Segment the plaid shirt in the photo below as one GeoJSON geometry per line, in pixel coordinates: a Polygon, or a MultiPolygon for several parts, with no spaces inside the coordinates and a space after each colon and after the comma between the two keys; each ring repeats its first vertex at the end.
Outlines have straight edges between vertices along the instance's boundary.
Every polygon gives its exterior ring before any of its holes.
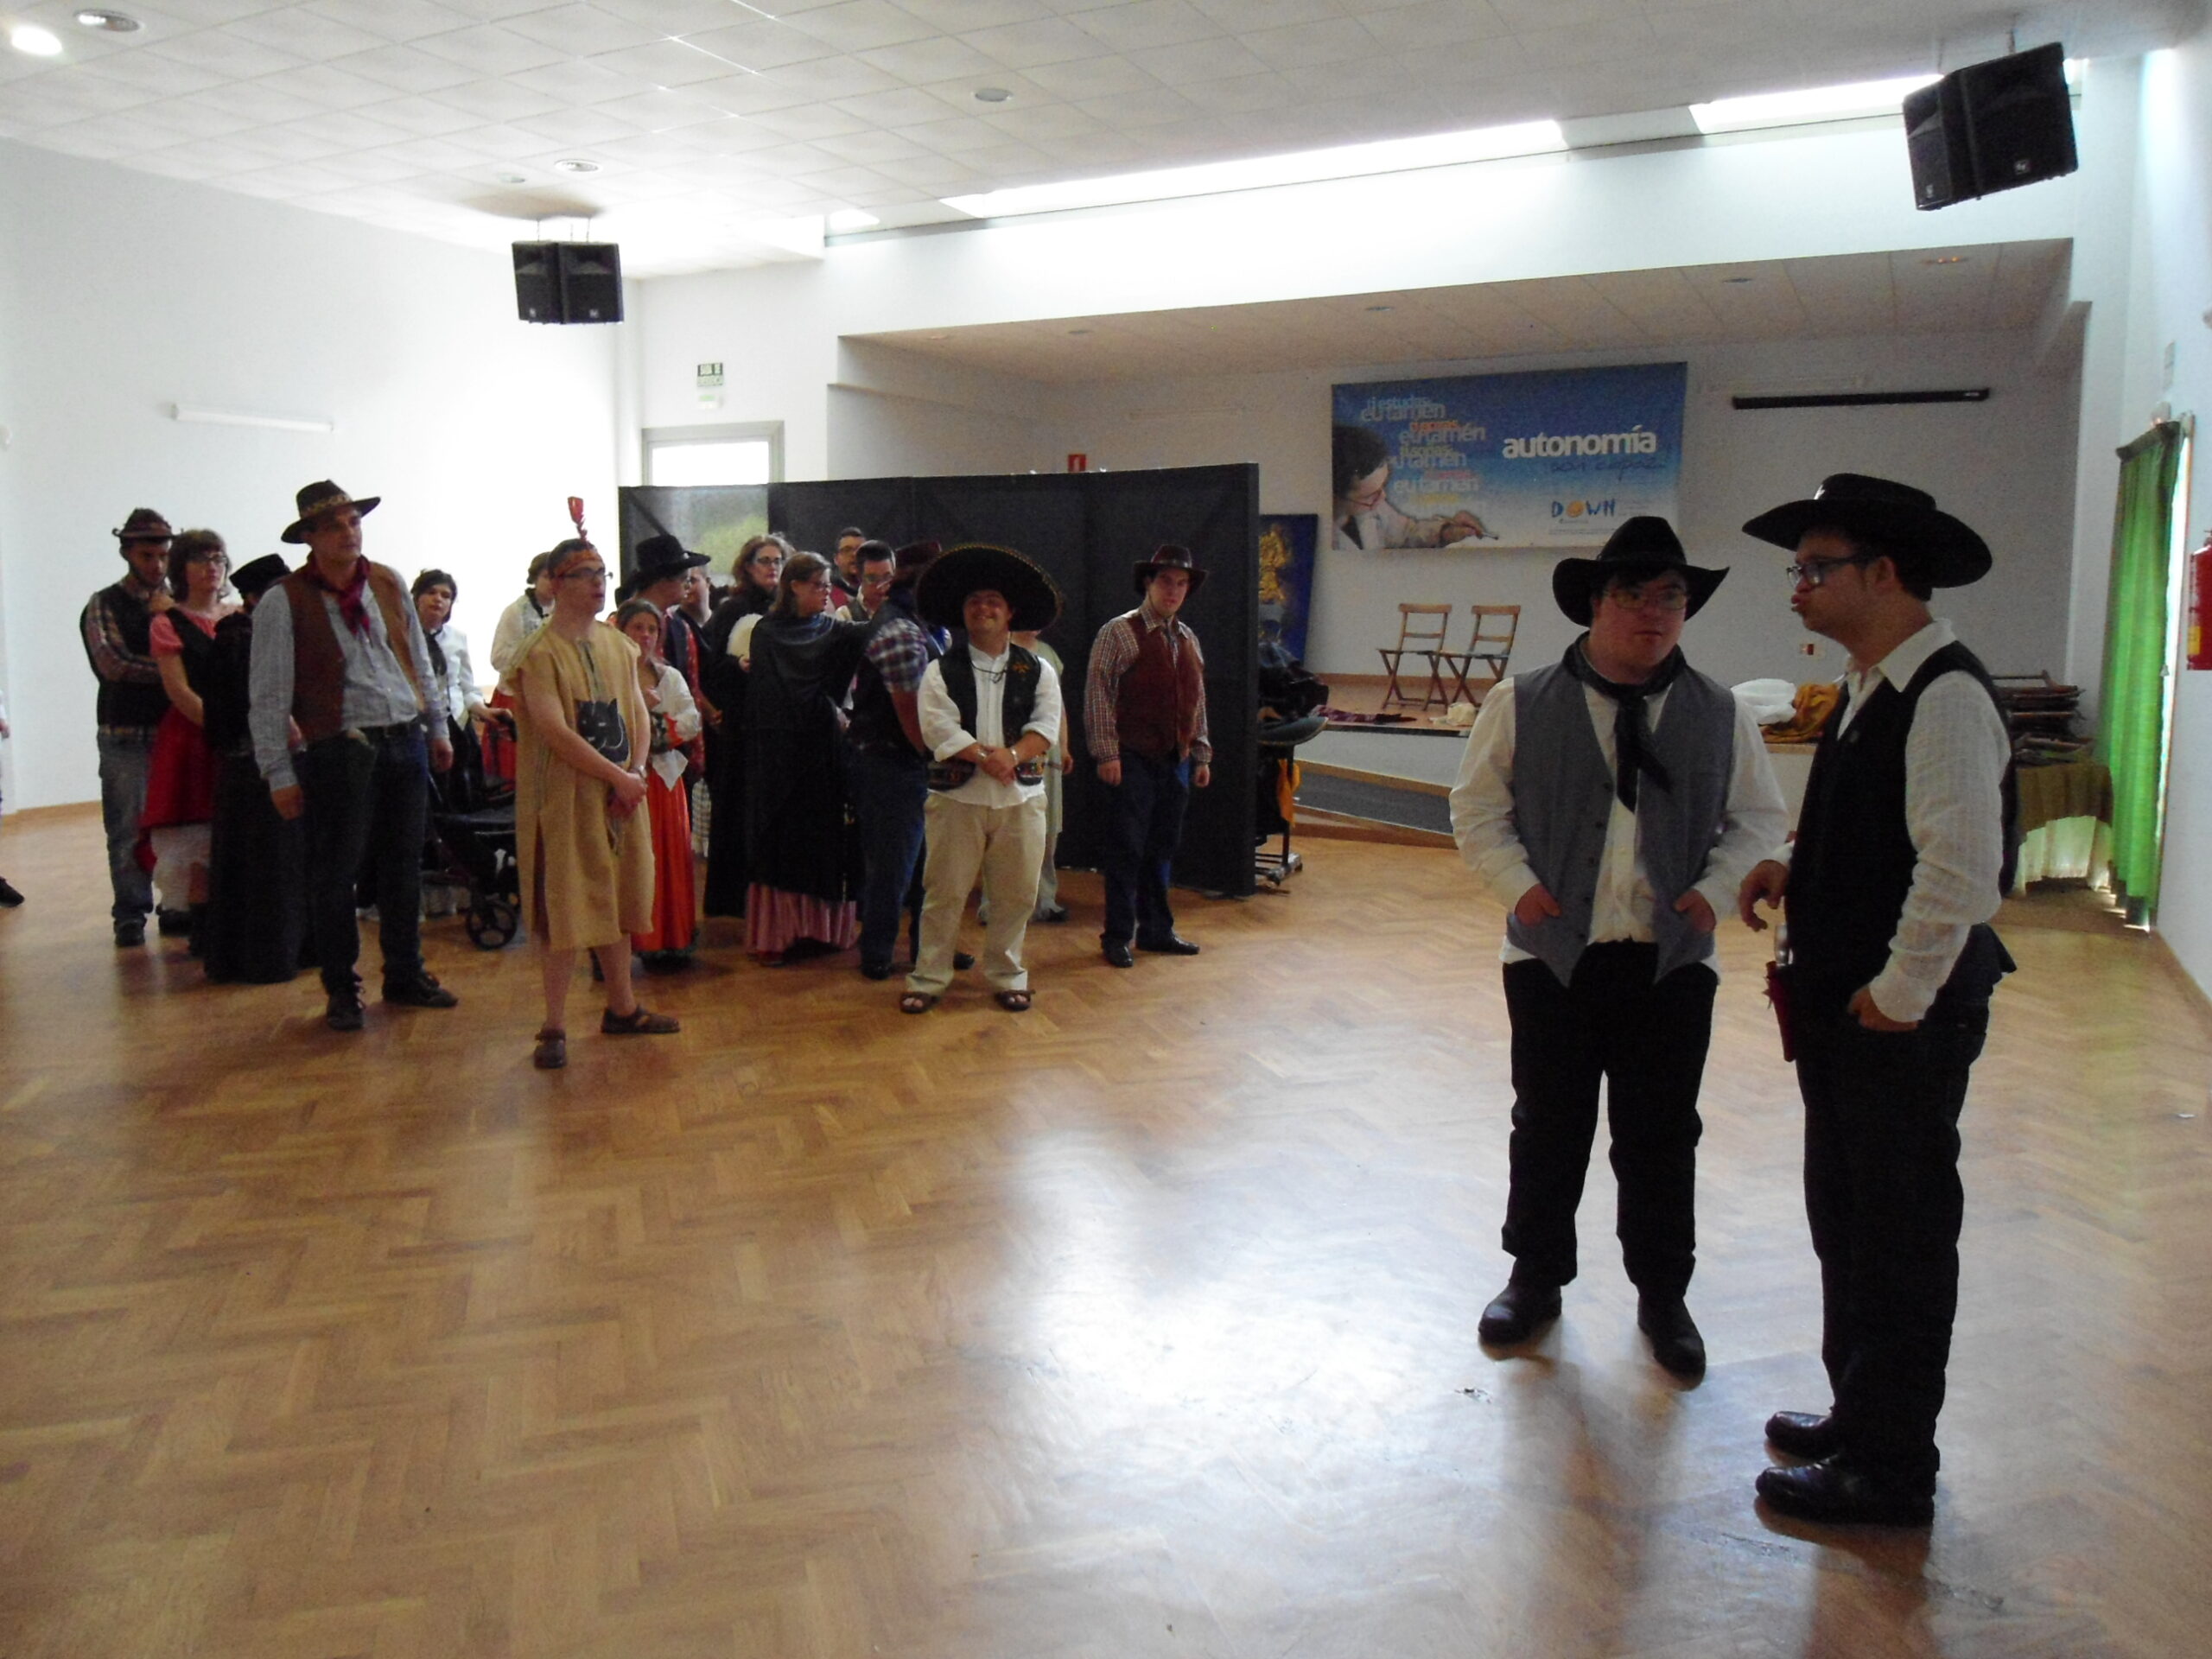
{"type": "MultiPolygon", "coordinates": [[[[119,683],[160,685],[160,668],[152,656],[136,653],[130,647],[107,597],[107,588],[95,594],[82,615],[85,645],[101,679],[119,683]]],[[[162,589],[162,583],[141,584],[135,573],[126,575],[119,585],[139,599],[149,601],[162,589]]],[[[148,728],[137,725],[116,726],[102,722],[97,728],[99,735],[143,737],[148,728]]]]}
{"type": "MultiPolygon", "coordinates": [[[[1166,628],[1171,657],[1185,648],[1198,650],[1194,632],[1179,620],[1162,617],[1153,608],[1148,597],[1136,611],[1114,619],[1103,626],[1093,645],[1085,686],[1084,722],[1092,758],[1097,761],[1118,760],[1120,753],[1116,706],[1121,679],[1137,658],[1140,645],[1137,624],[1150,631],[1166,628]]],[[[1211,754],[1205,698],[1200,697],[1191,758],[1197,766],[1210,766],[1211,754]]]]}
{"type": "Polygon", "coordinates": [[[918,693],[929,663],[928,641],[922,625],[903,612],[896,612],[875,628],[866,649],[867,660],[874,665],[888,690],[900,693],[918,693]]]}

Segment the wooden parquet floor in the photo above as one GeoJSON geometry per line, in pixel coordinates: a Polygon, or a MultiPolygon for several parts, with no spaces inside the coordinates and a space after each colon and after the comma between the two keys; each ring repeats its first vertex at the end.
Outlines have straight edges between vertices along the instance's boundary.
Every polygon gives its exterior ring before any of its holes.
{"type": "Polygon", "coordinates": [[[1688,1389],[1649,1363],[1610,1238],[1611,1176],[1595,1164],[1582,1217],[1586,1273],[1535,1357],[1486,1357],[1472,1326],[1498,1283],[1508,1091],[1496,911],[1447,852],[1310,838],[1287,893],[1183,906],[1205,956],[1111,971],[1096,957],[1096,880],[1071,877],[1073,924],[1033,933],[1036,1010],[1010,1017],[970,985],[918,1020],[842,962],[760,970],[724,942],[647,994],[687,1021],[675,1040],[575,1039],[566,1074],[531,1071],[536,963],[434,925],[431,964],[465,999],[455,1014],[383,1011],[351,1039],[324,1031],[315,987],[210,988],[173,944],[118,954],[108,944],[97,816],[79,810],[8,821],[0,865],[31,900],[0,919],[0,1649],[10,1659],[563,1656],[1135,1659],[1140,1656],[2185,1656],[2212,1643],[2212,1236],[2206,1091],[2212,1031],[2158,957],[2067,898],[2014,905],[2004,925],[2018,957],[1966,1117],[1969,1219],[1940,1515],[1932,1534],[1826,1534],[1766,1522],[1750,1500],[1767,1411],[1821,1406],[1815,1273],[1796,1189],[1798,1108],[1756,986],[1761,946],[1732,927],[1706,1104],[1697,1310],[1714,1363],[1688,1389]]]}

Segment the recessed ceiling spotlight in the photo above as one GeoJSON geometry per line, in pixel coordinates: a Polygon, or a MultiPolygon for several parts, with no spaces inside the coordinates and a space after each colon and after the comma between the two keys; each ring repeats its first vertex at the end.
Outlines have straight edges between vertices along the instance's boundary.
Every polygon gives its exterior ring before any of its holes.
{"type": "Polygon", "coordinates": [[[1077,328],[1071,328],[1066,331],[1070,336],[1079,336],[1090,334],[1092,331],[1090,327],[1080,327],[1077,328]]]}
{"type": "Polygon", "coordinates": [[[1388,313],[1395,308],[1389,304],[1376,304],[1368,306],[1363,308],[1369,314],[1388,313]]]}
{"type": "Polygon", "coordinates": [[[1959,264],[1968,263],[1969,256],[1955,255],[1926,257],[1922,262],[1924,265],[1936,266],[1944,266],[1959,264]]]}
{"type": "Polygon", "coordinates": [[[1720,279],[1723,285],[1741,285],[1751,283],[1755,279],[1748,276],[1736,276],[1720,279]]]}
{"type": "Polygon", "coordinates": [[[139,20],[121,12],[98,9],[79,10],[74,15],[74,21],[85,29],[122,34],[138,32],[143,26],[139,20]]]}
{"type": "Polygon", "coordinates": [[[573,158],[559,160],[553,164],[556,169],[565,173],[580,175],[594,173],[601,170],[601,164],[590,160],[573,158]]]}
{"type": "Polygon", "coordinates": [[[11,29],[9,35],[10,43],[16,49],[30,55],[47,57],[58,56],[63,49],[61,41],[50,31],[35,25],[20,24],[11,29]]]}
{"type": "Polygon", "coordinates": [[[989,104],[1001,104],[1010,100],[1013,95],[1007,89],[994,86],[984,86],[975,90],[973,96],[976,100],[989,104]]]}
{"type": "Polygon", "coordinates": [[[948,333],[932,333],[925,336],[925,339],[933,341],[941,341],[950,340],[952,336],[948,333]]]}
{"type": "Polygon", "coordinates": [[[526,175],[518,172],[507,171],[495,174],[496,181],[505,184],[519,184],[526,182],[526,175]]]}

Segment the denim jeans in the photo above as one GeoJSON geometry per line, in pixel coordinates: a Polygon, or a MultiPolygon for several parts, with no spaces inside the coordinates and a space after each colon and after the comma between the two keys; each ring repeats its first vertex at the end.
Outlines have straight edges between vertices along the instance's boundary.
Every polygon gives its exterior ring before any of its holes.
{"type": "Polygon", "coordinates": [[[296,759],[296,773],[305,800],[308,905],[315,951],[327,993],[351,989],[359,949],[355,886],[367,861],[374,866],[385,985],[404,984],[423,971],[420,944],[421,855],[425,835],[428,773],[426,745],[420,726],[410,724],[340,734],[308,747],[296,759]]]}
{"type": "Polygon", "coordinates": [[[1125,750],[1121,753],[1122,783],[1111,790],[1113,810],[1103,871],[1106,915],[1101,939],[1107,943],[1158,943],[1173,935],[1175,923],[1167,897],[1172,863],[1179,844],[1190,790],[1189,761],[1149,758],[1125,750]]]}
{"type": "Polygon", "coordinates": [[[137,848],[146,798],[156,732],[150,728],[142,734],[101,734],[98,738],[102,808],[112,895],[111,918],[118,923],[142,923],[155,906],[151,874],[138,863],[137,848]]]}
{"type": "Polygon", "coordinates": [[[849,747],[846,753],[849,795],[858,820],[864,868],[860,903],[860,959],[865,968],[887,968],[893,960],[902,915],[918,912],[920,873],[927,789],[927,763],[919,754],[849,747]]]}

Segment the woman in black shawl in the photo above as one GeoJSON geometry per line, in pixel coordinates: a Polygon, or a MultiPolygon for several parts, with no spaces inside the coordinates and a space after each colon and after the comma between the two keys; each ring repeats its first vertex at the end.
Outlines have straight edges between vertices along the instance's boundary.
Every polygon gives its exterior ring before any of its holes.
{"type": "Polygon", "coordinates": [[[251,613],[263,594],[289,572],[281,556],[269,554],[238,569],[232,579],[246,608],[224,618],[214,632],[213,669],[203,697],[206,736],[218,760],[209,873],[209,898],[202,939],[203,966],[211,981],[263,983],[287,982],[299,972],[307,938],[302,824],[280,817],[254,760],[248,725],[251,613]]]}
{"type": "Polygon", "coordinates": [[[708,916],[744,917],[748,876],[746,853],[747,803],[746,671],[740,653],[729,649],[734,633],[745,618],[764,615],[773,602],[783,562],[793,550],[780,537],[770,534],[749,538],[741,548],[734,569],[735,592],[718,606],[701,632],[700,694],[704,725],[708,788],[708,867],[703,889],[703,912],[708,916]]]}
{"type": "Polygon", "coordinates": [[[833,590],[828,563],[817,554],[798,553],[785,563],[773,607],[752,631],[747,698],[747,949],[764,963],[775,965],[792,956],[847,949],[858,938],[856,843],[847,828],[842,760],[842,698],[858,664],[868,629],[828,615],[833,590]]]}

